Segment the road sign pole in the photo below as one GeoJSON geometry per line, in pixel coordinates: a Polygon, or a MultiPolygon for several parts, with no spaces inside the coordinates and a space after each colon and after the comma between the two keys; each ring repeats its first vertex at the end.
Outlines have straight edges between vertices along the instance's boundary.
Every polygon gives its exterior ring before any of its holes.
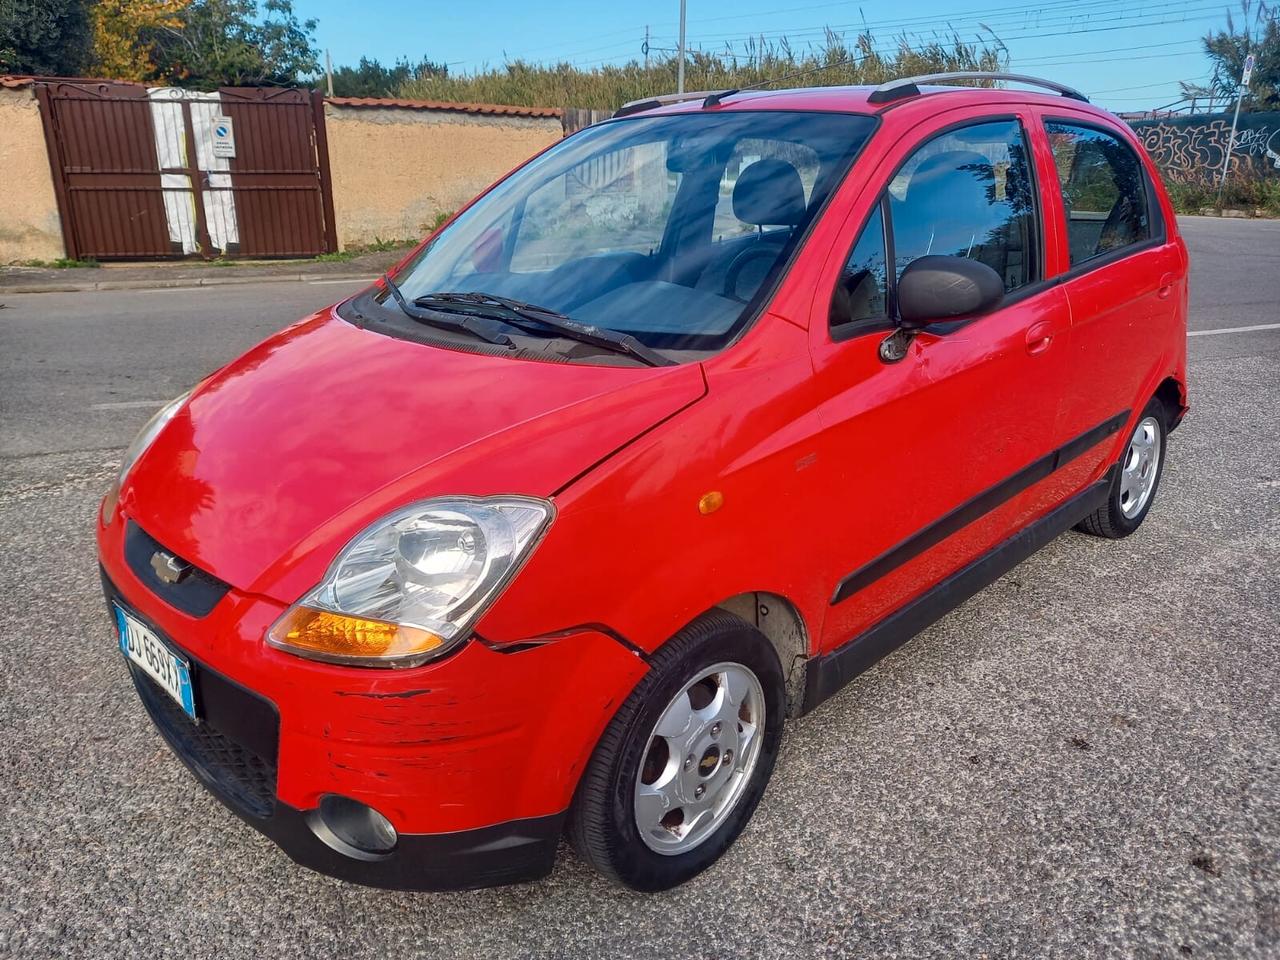
{"type": "Polygon", "coordinates": [[[1237,90],[1237,95],[1229,139],[1224,155],[1224,160],[1220,175],[1218,189],[1218,198],[1220,202],[1233,150],[1242,98],[1250,81],[1255,61],[1254,55],[1250,54],[1245,59],[1240,83],[1237,90]]]}
{"type": "Polygon", "coordinates": [[[1218,191],[1220,199],[1224,185],[1233,150],[1243,90],[1242,86],[1238,91],[1229,140],[1224,153],[1224,159],[1219,180],[1218,191]]]}

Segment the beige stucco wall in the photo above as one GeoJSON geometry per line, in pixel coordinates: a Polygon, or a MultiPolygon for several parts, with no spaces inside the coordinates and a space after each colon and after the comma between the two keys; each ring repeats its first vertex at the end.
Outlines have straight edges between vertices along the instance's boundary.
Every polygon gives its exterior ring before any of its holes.
{"type": "Polygon", "coordinates": [[[339,246],[370,243],[376,240],[419,239],[430,230],[438,214],[452,212],[506,172],[563,135],[560,118],[500,117],[398,107],[354,107],[327,103],[325,113],[339,246]]]}
{"type": "Polygon", "coordinates": [[[64,256],[63,239],[39,108],[32,87],[12,89],[0,87],[0,184],[0,264],[29,260],[53,260],[64,256]]]}

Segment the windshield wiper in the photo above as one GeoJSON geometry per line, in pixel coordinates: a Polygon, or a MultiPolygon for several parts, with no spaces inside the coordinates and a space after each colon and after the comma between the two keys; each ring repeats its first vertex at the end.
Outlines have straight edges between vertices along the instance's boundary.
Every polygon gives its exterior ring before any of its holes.
{"type": "Polygon", "coordinates": [[[388,274],[384,273],[383,280],[401,310],[410,318],[420,323],[451,331],[468,333],[491,344],[503,346],[514,346],[513,341],[505,334],[494,330],[491,324],[483,322],[483,318],[472,316],[459,317],[455,313],[423,309],[421,304],[408,302],[401,291],[388,274]]]}
{"type": "Polygon", "coordinates": [[[676,362],[646,346],[634,336],[580,322],[556,311],[501,296],[477,292],[438,292],[415,298],[414,304],[421,307],[449,310],[459,313],[484,316],[515,325],[533,324],[545,330],[550,330],[568,338],[632,356],[651,366],[672,365],[676,362]]]}

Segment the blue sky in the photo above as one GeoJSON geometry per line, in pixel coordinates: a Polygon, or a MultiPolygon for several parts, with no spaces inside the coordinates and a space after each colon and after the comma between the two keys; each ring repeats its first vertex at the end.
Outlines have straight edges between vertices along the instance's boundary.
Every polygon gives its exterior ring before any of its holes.
{"type": "MultiPolygon", "coordinates": [[[[979,36],[985,23],[1003,40],[1011,55],[1010,70],[1052,78],[1076,86],[1113,111],[1157,108],[1179,98],[1178,80],[1203,81],[1210,71],[1198,40],[1208,29],[1225,24],[1226,3],[1213,0],[1024,0],[923,0],[911,5],[886,0],[852,3],[829,0],[737,0],[733,3],[688,0],[689,46],[723,50],[726,42],[739,46],[749,37],[787,35],[795,45],[820,42],[827,25],[853,36],[865,22],[883,47],[905,31],[914,46],[952,25],[966,40],[979,36]]],[[[331,52],[335,64],[353,63],[365,54],[388,62],[402,56],[446,61],[454,71],[467,72],[518,57],[535,61],[565,60],[586,66],[638,57],[647,23],[654,47],[675,47],[680,0],[655,0],[647,3],[576,0],[542,3],[519,0],[473,0],[447,3],[398,0],[294,0],[298,15],[318,19],[317,45],[331,52]]]]}

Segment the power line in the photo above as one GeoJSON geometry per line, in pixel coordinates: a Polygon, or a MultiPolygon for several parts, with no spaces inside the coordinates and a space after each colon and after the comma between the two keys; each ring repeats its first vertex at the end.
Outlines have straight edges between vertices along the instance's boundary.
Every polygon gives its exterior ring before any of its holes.
{"type": "MultiPolygon", "coordinates": [[[[953,33],[958,29],[977,27],[994,29],[999,26],[1025,24],[1025,29],[1069,26],[1079,21],[1092,23],[1128,20],[1136,24],[1153,24],[1153,17],[1185,16],[1223,10],[1220,3],[1205,4],[1205,0],[1160,0],[1146,5],[1141,13],[1134,14],[1121,11],[1116,15],[1099,18],[1081,5],[1072,13],[1058,7],[1014,8],[1018,13],[993,15],[997,11],[986,11],[943,18],[932,16],[874,22],[870,21],[797,27],[715,38],[718,43],[746,42],[762,39],[774,40],[825,36],[826,32],[846,33],[852,31],[887,31],[924,22],[931,25],[927,29],[903,31],[908,35],[953,33]]],[[[1115,10],[1114,0],[1088,0],[1087,7],[1115,10]]]]}
{"type": "MultiPolygon", "coordinates": [[[[1099,95],[1165,87],[1185,81],[1193,83],[1205,82],[1209,77],[1204,77],[1188,80],[1184,77],[1178,77],[1154,83],[1132,86],[1086,91],[1090,97],[1099,95]]],[[[1123,99],[1142,99],[1140,98],[1119,98],[1123,99]]]]}
{"type": "MultiPolygon", "coordinates": [[[[929,24],[927,29],[907,31],[907,36],[948,35],[962,29],[976,29],[1023,25],[1029,29],[1070,24],[1096,9],[1115,9],[1115,0],[1084,0],[1067,7],[1052,3],[1030,8],[1023,4],[968,9],[940,18],[937,14],[866,20],[850,23],[781,28],[728,37],[705,34],[701,37],[691,37],[690,41],[717,45],[764,39],[777,41],[782,39],[820,37],[829,29],[838,33],[868,30],[873,32],[929,24]]],[[[1111,20],[1133,18],[1135,25],[1150,25],[1148,18],[1154,15],[1171,16],[1176,12],[1203,12],[1186,9],[1206,0],[1156,0],[1143,5],[1133,14],[1124,14],[1111,20]]],[[[628,35],[631,39],[579,48],[554,55],[554,60],[561,61],[632,45],[645,28],[642,24],[633,28],[611,31],[595,36],[596,40],[628,35]]],[[[756,16],[771,16],[767,14],[738,14],[688,21],[692,23],[747,19],[756,16]]],[[[778,14],[846,5],[833,3],[823,3],[773,12],[778,14]]],[[[560,46],[552,45],[528,49],[511,59],[527,59],[531,54],[560,46]]],[[[626,52],[596,59],[600,63],[624,57],[626,52]]],[[[1216,11],[1221,7],[1216,4],[1202,9],[1216,11]]],[[[674,46],[673,38],[665,41],[674,46]]]]}

